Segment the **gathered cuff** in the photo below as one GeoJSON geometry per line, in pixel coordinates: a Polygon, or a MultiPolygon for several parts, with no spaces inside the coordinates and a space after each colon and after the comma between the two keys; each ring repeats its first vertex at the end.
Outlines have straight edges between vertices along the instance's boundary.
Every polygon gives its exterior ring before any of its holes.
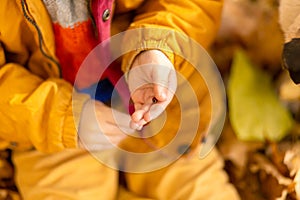
{"type": "Polygon", "coordinates": [[[143,51],[150,50],[159,50],[163,52],[175,67],[175,56],[176,52],[181,52],[182,50],[178,42],[176,37],[181,34],[176,33],[174,30],[165,28],[157,27],[153,27],[143,28],[131,29],[127,32],[124,38],[124,42],[123,51],[125,54],[123,55],[122,70],[126,73],[129,71],[135,58],[143,51]]]}

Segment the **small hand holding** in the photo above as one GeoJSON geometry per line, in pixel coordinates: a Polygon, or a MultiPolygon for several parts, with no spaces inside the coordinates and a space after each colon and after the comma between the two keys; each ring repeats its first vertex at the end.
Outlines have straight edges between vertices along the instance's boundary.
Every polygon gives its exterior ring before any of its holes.
{"type": "Polygon", "coordinates": [[[134,61],[131,69],[128,76],[128,83],[131,94],[131,97],[134,104],[135,110],[131,117],[131,122],[130,124],[131,128],[139,130],[146,124],[160,115],[171,101],[174,95],[177,86],[177,82],[176,73],[172,63],[170,61],[165,54],[158,50],[148,50],[139,54],[134,61]]]}
{"type": "Polygon", "coordinates": [[[131,120],[130,115],[120,112],[109,107],[99,101],[89,100],[84,106],[81,116],[78,134],[79,138],[79,146],[86,149],[93,151],[97,151],[110,149],[114,146],[118,145],[119,142],[125,138],[127,134],[131,134],[135,131],[129,127],[130,121],[131,120]]]}

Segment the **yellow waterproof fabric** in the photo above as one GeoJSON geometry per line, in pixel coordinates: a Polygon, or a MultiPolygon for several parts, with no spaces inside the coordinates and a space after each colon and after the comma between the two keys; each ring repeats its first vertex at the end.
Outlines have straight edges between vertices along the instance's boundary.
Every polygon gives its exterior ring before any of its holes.
{"type": "Polygon", "coordinates": [[[233,186],[228,183],[228,179],[226,173],[222,170],[223,166],[222,159],[215,149],[204,159],[199,159],[197,153],[187,158],[182,158],[166,168],[153,172],[140,174],[124,174],[128,185],[119,187],[118,172],[111,169],[103,165],[89,154],[83,150],[72,149],[52,154],[45,154],[35,151],[31,151],[18,153],[14,153],[13,160],[16,167],[16,178],[20,192],[23,196],[24,200],[54,200],[58,199],[65,200],[96,200],[100,199],[111,200],[202,200],[239,200],[238,195],[233,186]]]}
{"type": "Polygon", "coordinates": [[[78,116],[81,111],[81,107],[88,96],[80,94],[75,95],[73,101],[79,105],[72,109],[72,86],[68,83],[60,78],[59,69],[55,55],[54,37],[53,37],[51,21],[45,8],[42,1],[27,1],[23,4],[19,1],[6,0],[1,2],[0,9],[0,90],[1,94],[0,103],[0,118],[1,124],[0,139],[3,146],[15,149],[26,149],[34,147],[40,151],[51,152],[58,151],[67,148],[73,148],[77,146],[77,140],[76,125],[79,123],[74,121],[73,113],[78,116]]]}
{"type": "MultiPolygon", "coordinates": [[[[55,52],[54,36],[52,30],[51,21],[42,1],[18,0],[2,0],[0,7],[0,90],[1,94],[0,103],[0,117],[1,127],[0,134],[1,146],[8,146],[14,149],[27,149],[33,147],[44,152],[53,152],[77,146],[76,128],[82,106],[88,97],[79,93],[73,97],[76,106],[72,107],[72,85],[60,79],[59,67],[55,52]]],[[[183,1],[173,0],[116,0],[112,28],[113,33],[130,28],[149,27],[154,26],[178,31],[187,34],[205,47],[209,45],[214,37],[219,23],[222,2],[214,0],[187,0],[183,1]]],[[[192,68],[175,56],[166,52],[175,65],[176,69],[184,69],[182,73],[191,73],[192,68]]],[[[127,70],[134,57],[140,50],[125,56],[123,70],[127,70]]],[[[161,43],[159,32],[150,41],[152,45],[161,43]]],[[[208,96],[205,85],[197,90],[201,96],[208,96]]],[[[192,85],[203,85],[202,78],[193,80],[192,85]]],[[[204,130],[205,126],[200,128],[204,130]]]]}

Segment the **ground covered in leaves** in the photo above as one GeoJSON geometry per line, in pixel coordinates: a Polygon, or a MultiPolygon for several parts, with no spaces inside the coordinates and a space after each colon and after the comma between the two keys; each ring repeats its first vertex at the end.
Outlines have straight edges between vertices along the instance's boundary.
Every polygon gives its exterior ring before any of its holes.
{"type": "Polygon", "coordinates": [[[300,199],[300,97],[300,86],[292,83],[286,71],[282,69],[281,54],[283,43],[283,34],[278,23],[278,12],[279,0],[224,0],[223,18],[220,31],[211,53],[223,76],[229,102],[228,119],[217,145],[225,161],[225,168],[229,175],[231,181],[235,186],[243,200],[293,200],[300,199]],[[236,52],[242,50],[248,59],[247,64],[241,62],[232,69],[236,52]],[[291,116],[277,120],[272,114],[281,117],[287,114],[291,116]],[[279,108],[282,115],[273,111],[272,107],[279,108]],[[248,73],[257,73],[249,79],[248,73]],[[243,72],[249,66],[253,69],[243,72]],[[260,89],[267,84],[269,88],[260,89]],[[271,124],[267,119],[274,120],[271,124]],[[237,75],[232,75],[234,70],[237,75]],[[249,102],[250,99],[256,103],[249,102]],[[274,105],[268,108],[270,104],[274,105]],[[246,94],[249,96],[241,96],[246,94]]]}
{"type": "Polygon", "coordinates": [[[225,169],[228,173],[231,181],[234,184],[243,200],[295,200],[300,198],[299,194],[300,190],[300,133],[295,130],[290,135],[278,142],[245,142],[238,140],[229,123],[227,123],[219,141],[218,146],[225,160],[225,169]]]}

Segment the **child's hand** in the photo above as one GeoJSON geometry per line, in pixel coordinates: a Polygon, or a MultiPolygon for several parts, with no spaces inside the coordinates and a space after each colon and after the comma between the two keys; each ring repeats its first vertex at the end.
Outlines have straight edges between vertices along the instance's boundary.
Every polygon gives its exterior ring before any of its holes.
{"type": "Polygon", "coordinates": [[[129,127],[130,121],[130,117],[128,114],[122,113],[107,106],[102,103],[103,102],[93,100],[89,100],[84,106],[82,112],[80,121],[78,134],[79,138],[79,147],[86,148],[91,151],[97,151],[110,149],[117,145],[122,140],[129,134],[133,133],[135,131],[129,127]]]}
{"type": "Polygon", "coordinates": [[[172,63],[170,61],[165,54],[158,50],[147,50],[138,55],[134,61],[128,77],[128,83],[131,94],[131,97],[134,104],[135,110],[131,117],[131,128],[139,130],[146,124],[160,115],[165,109],[172,99],[174,95],[177,86],[177,82],[176,73],[172,63]]]}

